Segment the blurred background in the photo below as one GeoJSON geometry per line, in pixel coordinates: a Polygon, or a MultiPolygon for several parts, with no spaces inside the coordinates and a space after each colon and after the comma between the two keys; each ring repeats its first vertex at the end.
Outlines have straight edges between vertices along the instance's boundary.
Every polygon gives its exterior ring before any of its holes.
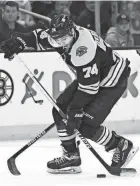
{"type": "Polygon", "coordinates": [[[75,23],[79,25],[96,31],[103,38],[113,47],[127,47],[140,46],[140,1],[43,1],[32,1],[28,0],[16,1],[8,1],[0,0],[0,42],[1,42],[10,37],[12,33],[16,31],[21,32],[28,32],[33,30],[37,28],[46,28],[49,26],[43,20],[20,11],[20,8],[45,16],[52,18],[53,15],[62,13],[67,15],[71,17],[75,23]]]}

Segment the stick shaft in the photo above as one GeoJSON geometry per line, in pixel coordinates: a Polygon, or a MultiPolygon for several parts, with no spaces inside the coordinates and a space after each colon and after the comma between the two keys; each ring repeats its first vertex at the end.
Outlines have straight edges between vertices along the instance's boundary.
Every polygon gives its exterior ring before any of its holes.
{"type": "Polygon", "coordinates": [[[19,10],[21,10],[19,11],[30,15],[39,19],[41,19],[50,23],[51,19],[51,18],[38,14],[24,9],[20,8],[19,10]]]}
{"type": "Polygon", "coordinates": [[[52,124],[44,130],[33,139],[24,146],[11,157],[14,158],[15,158],[22,153],[28,148],[41,138],[50,130],[55,126],[55,123],[52,124]]]}
{"type": "Polygon", "coordinates": [[[46,134],[49,130],[53,128],[55,124],[54,123],[52,124],[39,134],[27,144],[18,151],[12,156],[7,160],[7,164],[10,171],[13,175],[19,175],[21,174],[18,169],[16,165],[16,158],[28,148],[32,145],[38,140],[46,134]]]}

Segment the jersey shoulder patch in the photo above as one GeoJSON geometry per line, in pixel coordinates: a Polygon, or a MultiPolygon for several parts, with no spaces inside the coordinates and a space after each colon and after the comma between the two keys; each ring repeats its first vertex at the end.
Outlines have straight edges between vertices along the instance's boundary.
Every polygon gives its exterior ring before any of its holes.
{"type": "Polygon", "coordinates": [[[82,57],[81,56],[87,53],[88,48],[85,46],[81,46],[77,48],[76,52],[76,56],[82,57]]]}
{"type": "Polygon", "coordinates": [[[83,66],[87,64],[93,60],[96,54],[97,45],[92,36],[89,30],[85,28],[77,26],[76,28],[79,33],[79,37],[73,46],[70,52],[71,57],[71,61],[74,66],[83,66]]]}

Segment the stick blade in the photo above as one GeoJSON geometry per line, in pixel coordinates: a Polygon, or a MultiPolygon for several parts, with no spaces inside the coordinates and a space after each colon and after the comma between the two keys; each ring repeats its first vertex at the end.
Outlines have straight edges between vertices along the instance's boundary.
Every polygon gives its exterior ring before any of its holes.
{"type": "Polygon", "coordinates": [[[17,168],[15,161],[15,159],[16,158],[12,157],[8,159],[7,162],[8,167],[10,171],[13,175],[20,175],[21,174],[17,168]]]}
{"type": "Polygon", "coordinates": [[[120,176],[125,176],[123,177],[128,176],[132,176],[132,177],[136,175],[137,173],[136,169],[132,168],[121,168],[120,176]]]}

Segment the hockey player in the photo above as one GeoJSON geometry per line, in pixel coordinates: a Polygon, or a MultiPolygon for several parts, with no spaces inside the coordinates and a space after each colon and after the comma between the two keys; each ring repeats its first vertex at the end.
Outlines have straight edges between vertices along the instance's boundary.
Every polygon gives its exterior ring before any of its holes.
{"type": "MultiPolygon", "coordinates": [[[[81,166],[81,161],[79,149],[79,144],[76,139],[75,129],[78,129],[83,136],[99,144],[104,146],[106,151],[115,150],[113,156],[111,166],[125,167],[135,154],[139,148],[133,146],[133,144],[130,140],[118,135],[113,131],[111,131],[106,127],[102,125],[108,115],[113,107],[125,91],[127,86],[127,82],[130,72],[129,61],[123,58],[113,51],[111,47],[100,37],[93,31],[76,25],[65,15],[54,16],[51,21],[49,30],[44,30],[38,29],[26,34],[18,33],[14,34],[12,38],[1,44],[1,48],[5,54],[4,57],[10,59],[12,58],[14,54],[18,54],[24,50],[26,46],[35,48],[37,51],[46,50],[49,48],[54,48],[62,57],[69,66],[74,69],[77,74],[77,79],[58,97],[57,102],[59,106],[67,115],[67,120],[64,121],[58,112],[53,107],[53,115],[57,128],[58,134],[60,138],[63,149],[63,155],[47,163],[48,172],[53,173],[80,173],[81,171],[80,164],[81,166]]],[[[48,59],[46,59],[46,66],[49,65],[48,59]]]]}

